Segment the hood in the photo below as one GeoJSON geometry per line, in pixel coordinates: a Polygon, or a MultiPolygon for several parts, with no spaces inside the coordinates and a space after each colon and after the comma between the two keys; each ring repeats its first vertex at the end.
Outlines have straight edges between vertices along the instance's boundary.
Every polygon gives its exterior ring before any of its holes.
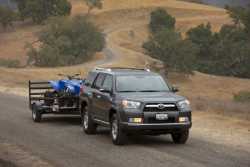
{"type": "Polygon", "coordinates": [[[135,92],[131,93],[121,93],[120,96],[123,99],[138,101],[146,103],[160,103],[158,102],[165,103],[175,103],[182,100],[184,100],[186,99],[182,96],[177,95],[171,92],[135,92]]]}

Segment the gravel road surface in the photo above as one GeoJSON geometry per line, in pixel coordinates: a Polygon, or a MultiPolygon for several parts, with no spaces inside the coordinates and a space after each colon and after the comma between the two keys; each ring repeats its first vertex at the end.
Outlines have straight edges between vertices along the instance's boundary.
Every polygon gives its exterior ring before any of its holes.
{"type": "MultiPolygon", "coordinates": [[[[91,166],[95,167],[113,167],[125,167],[129,166],[144,167],[150,167],[154,166],[158,167],[175,166],[201,167],[205,166],[218,167],[250,167],[250,152],[230,145],[218,144],[212,141],[204,140],[199,137],[204,132],[196,133],[191,133],[190,139],[186,145],[177,145],[173,144],[169,136],[144,136],[131,137],[127,145],[123,146],[113,146],[107,129],[99,129],[98,134],[90,136],[84,134],[80,128],[80,117],[56,117],[52,116],[45,117],[41,123],[33,123],[30,112],[27,106],[27,99],[12,95],[0,94],[0,142],[6,141],[17,145],[49,162],[55,166],[66,167],[72,166],[77,167],[91,166]]],[[[194,126],[199,126],[194,123],[194,126]]]]}

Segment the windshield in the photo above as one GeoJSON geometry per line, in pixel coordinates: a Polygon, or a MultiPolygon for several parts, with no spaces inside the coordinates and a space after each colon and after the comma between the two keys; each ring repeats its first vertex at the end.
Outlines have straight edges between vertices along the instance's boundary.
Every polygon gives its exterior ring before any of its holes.
{"type": "Polygon", "coordinates": [[[140,75],[136,75],[134,76],[118,76],[116,79],[116,88],[118,92],[154,92],[169,91],[169,88],[161,76],[156,76],[150,75],[152,76],[140,75]]]}

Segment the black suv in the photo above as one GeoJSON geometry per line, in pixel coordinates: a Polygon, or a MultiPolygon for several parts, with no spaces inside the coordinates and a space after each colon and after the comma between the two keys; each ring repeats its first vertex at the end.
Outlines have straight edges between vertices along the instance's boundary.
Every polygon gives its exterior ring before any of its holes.
{"type": "Polygon", "coordinates": [[[175,94],[179,90],[169,86],[161,76],[146,69],[114,68],[97,68],[89,73],[88,77],[86,79],[80,98],[82,123],[83,129],[87,134],[94,134],[98,125],[110,127],[112,140],[114,144],[119,145],[123,144],[126,140],[127,135],[137,133],[150,135],[171,134],[174,142],[180,144],[186,143],[189,135],[189,130],[192,126],[191,111],[189,101],[183,97],[175,94]]]}

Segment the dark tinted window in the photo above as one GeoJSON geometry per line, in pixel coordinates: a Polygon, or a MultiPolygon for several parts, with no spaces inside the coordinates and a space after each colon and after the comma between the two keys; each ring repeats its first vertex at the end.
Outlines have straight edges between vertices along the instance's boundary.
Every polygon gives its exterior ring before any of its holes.
{"type": "Polygon", "coordinates": [[[157,75],[131,75],[127,76],[118,76],[116,79],[116,87],[117,91],[122,92],[152,92],[165,91],[169,91],[169,88],[162,77],[157,75]]]}
{"type": "Polygon", "coordinates": [[[106,90],[112,91],[113,80],[111,75],[106,75],[105,79],[103,83],[102,88],[106,90]]]}
{"type": "Polygon", "coordinates": [[[95,81],[94,86],[94,88],[99,89],[102,87],[103,79],[104,81],[105,75],[101,73],[100,73],[95,81]]]}
{"type": "Polygon", "coordinates": [[[88,86],[92,86],[93,83],[97,75],[97,73],[95,72],[90,72],[88,75],[88,76],[85,81],[85,85],[88,86]]]}

